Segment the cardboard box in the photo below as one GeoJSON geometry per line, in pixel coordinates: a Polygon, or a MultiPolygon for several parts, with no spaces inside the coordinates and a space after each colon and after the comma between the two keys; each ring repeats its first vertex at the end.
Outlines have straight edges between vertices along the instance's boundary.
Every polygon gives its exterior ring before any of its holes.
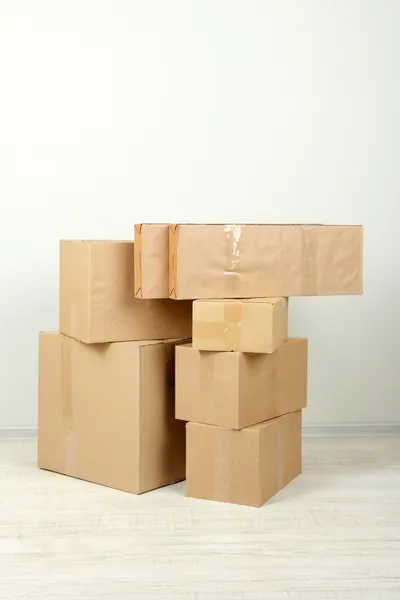
{"type": "Polygon", "coordinates": [[[196,300],[193,304],[193,347],[199,350],[218,351],[236,351],[256,353],[272,353],[287,339],[288,329],[288,304],[286,298],[257,298],[245,300],[196,300]]]}
{"type": "Polygon", "coordinates": [[[60,332],[88,343],[134,340],[159,339],[191,337],[192,321],[192,307],[190,302],[178,303],[171,300],[137,300],[134,295],[134,242],[94,241],[60,241],[60,332]]]}
{"type": "Polygon", "coordinates": [[[276,297],[362,294],[362,269],[363,229],[359,226],[285,225],[182,225],[170,225],[169,257],[169,296],[174,299],[276,297]]]}
{"type": "Polygon", "coordinates": [[[169,243],[169,225],[165,224],[136,224],[135,229],[134,265],[135,296],[138,298],[169,298],[168,277],[169,243]]]}
{"type": "Polygon", "coordinates": [[[301,443],[301,410],[237,431],[219,427],[189,422],[186,427],[187,439],[186,495],[190,497],[259,507],[302,472],[301,443]]]}
{"type": "Polygon", "coordinates": [[[39,400],[38,467],[129,492],[139,493],[182,480],[185,476],[185,424],[174,419],[174,346],[183,340],[128,342],[88,345],[57,333],[41,333],[39,340],[39,400]]]}
{"type": "Polygon", "coordinates": [[[176,419],[239,429],[306,407],[307,399],[307,339],[289,338],[274,354],[252,354],[233,352],[203,352],[192,348],[190,343],[176,348],[176,419]]]}

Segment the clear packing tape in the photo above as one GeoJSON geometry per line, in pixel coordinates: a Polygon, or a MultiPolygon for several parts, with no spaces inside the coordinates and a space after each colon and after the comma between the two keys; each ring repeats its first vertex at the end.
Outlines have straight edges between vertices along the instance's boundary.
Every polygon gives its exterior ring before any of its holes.
{"type": "Polygon", "coordinates": [[[61,345],[61,390],[62,412],[65,429],[65,474],[70,475],[76,475],[77,461],[77,440],[73,425],[74,421],[72,391],[72,378],[71,355],[70,341],[68,337],[63,337],[61,345]]]}
{"type": "Polygon", "coordinates": [[[222,339],[230,347],[240,347],[242,333],[243,313],[243,308],[241,302],[232,302],[226,301],[221,321],[193,321],[193,335],[199,339],[222,339]]]}
{"type": "MultiPolygon", "coordinates": [[[[201,320],[203,319],[193,318],[193,337],[199,340],[221,340],[223,344],[224,348],[241,351],[242,347],[242,341],[245,319],[244,312],[246,304],[246,299],[240,300],[223,300],[219,302],[218,313],[214,313],[212,318],[201,320]]],[[[287,304],[288,300],[282,298],[282,302],[287,304]]]]}
{"type": "Polygon", "coordinates": [[[237,284],[238,279],[240,276],[240,241],[242,233],[242,229],[240,225],[226,225],[224,229],[226,248],[225,255],[224,276],[228,278],[229,285],[233,288],[231,289],[234,290],[237,284]]]}
{"type": "Polygon", "coordinates": [[[233,466],[233,443],[235,434],[240,433],[227,429],[221,428],[217,437],[217,445],[214,472],[214,495],[216,501],[225,501],[231,497],[231,486],[234,479],[233,466]]]}
{"type": "Polygon", "coordinates": [[[286,477],[285,468],[285,452],[283,430],[283,424],[279,421],[276,422],[277,426],[277,449],[276,453],[277,457],[277,490],[280,490],[285,484],[286,477]]]}
{"type": "Polygon", "coordinates": [[[79,322],[78,315],[78,305],[75,301],[74,303],[71,299],[69,310],[69,336],[78,338],[79,337],[78,322],[79,322]]]}
{"type": "MultiPolygon", "coordinates": [[[[303,295],[314,295],[317,287],[317,243],[318,245],[317,225],[289,225],[298,231],[301,238],[301,264],[300,269],[302,282],[301,287],[303,295]]],[[[227,298],[230,294],[234,296],[242,274],[241,269],[241,246],[243,243],[242,226],[237,224],[224,225],[225,242],[224,275],[228,283],[227,288],[227,298]]]]}

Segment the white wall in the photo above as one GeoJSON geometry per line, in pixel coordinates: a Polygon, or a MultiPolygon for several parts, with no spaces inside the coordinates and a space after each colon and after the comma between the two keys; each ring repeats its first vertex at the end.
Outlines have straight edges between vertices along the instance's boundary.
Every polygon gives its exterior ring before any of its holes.
{"type": "Polygon", "coordinates": [[[399,301],[400,295],[399,199],[400,3],[396,0],[196,0],[71,0],[62,3],[51,0],[0,0],[0,229],[0,427],[30,427],[36,425],[37,331],[57,327],[58,239],[62,237],[130,238],[134,222],[202,220],[355,223],[365,224],[365,296],[349,298],[295,299],[291,302],[291,331],[310,338],[309,405],[305,419],[308,424],[367,423],[400,423],[399,301]]]}

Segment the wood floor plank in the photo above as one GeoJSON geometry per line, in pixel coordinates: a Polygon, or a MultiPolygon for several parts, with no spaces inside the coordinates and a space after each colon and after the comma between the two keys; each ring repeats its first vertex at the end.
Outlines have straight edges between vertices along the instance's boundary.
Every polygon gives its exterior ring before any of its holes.
{"type": "Polygon", "coordinates": [[[36,449],[34,440],[0,442],[0,598],[6,600],[25,598],[47,600],[101,599],[106,600],[156,599],[221,600],[400,600],[400,438],[383,438],[308,438],[304,440],[304,473],[261,509],[230,505],[185,498],[184,483],[136,496],[37,469],[34,464],[36,449]]]}

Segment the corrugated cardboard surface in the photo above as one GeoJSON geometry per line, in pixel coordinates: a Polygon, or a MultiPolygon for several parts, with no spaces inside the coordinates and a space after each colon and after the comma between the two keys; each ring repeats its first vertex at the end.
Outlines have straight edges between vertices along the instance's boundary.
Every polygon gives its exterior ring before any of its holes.
{"type": "Polygon", "coordinates": [[[170,225],[169,293],[171,298],[183,299],[188,298],[233,298],[362,294],[362,271],[363,229],[359,226],[287,225],[182,225],[170,225]]]}
{"type": "Polygon", "coordinates": [[[137,224],[135,228],[134,272],[135,288],[135,296],[139,298],[169,298],[168,276],[169,244],[168,240],[169,232],[169,225],[165,224],[137,224]]]}
{"type": "Polygon", "coordinates": [[[192,323],[192,302],[174,302],[168,299],[152,300],[137,300],[134,295],[134,242],[86,241],[60,241],[60,332],[88,343],[134,340],[191,337],[192,323]]]}
{"type": "Polygon", "coordinates": [[[185,424],[174,419],[174,346],[186,340],[127,342],[88,345],[58,333],[41,333],[39,340],[39,413],[38,466],[43,468],[130,492],[139,493],[185,479],[185,424]]]}
{"type": "Polygon", "coordinates": [[[193,347],[199,350],[218,351],[235,351],[259,353],[272,353],[287,339],[288,325],[288,306],[286,298],[272,298],[268,299],[258,298],[257,299],[231,300],[226,299],[214,300],[196,300],[193,304],[193,347]]]}
{"type": "Polygon", "coordinates": [[[307,364],[308,344],[306,339],[298,338],[289,338],[274,354],[252,354],[233,352],[205,352],[192,348],[191,343],[176,347],[176,419],[239,429],[306,407],[307,401],[307,364]]]}
{"type": "Polygon", "coordinates": [[[186,423],[187,443],[186,490],[187,496],[197,498],[259,507],[302,472],[301,438],[301,410],[237,431],[224,428],[195,423],[186,423]]]}

